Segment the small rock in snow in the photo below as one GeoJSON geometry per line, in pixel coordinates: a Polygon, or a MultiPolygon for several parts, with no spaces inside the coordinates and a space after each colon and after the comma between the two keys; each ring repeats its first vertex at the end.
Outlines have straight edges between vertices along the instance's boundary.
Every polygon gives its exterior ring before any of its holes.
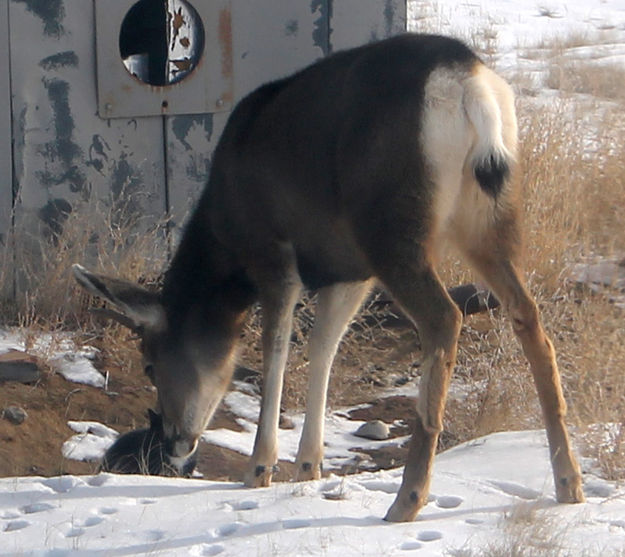
{"type": "Polygon", "coordinates": [[[389,438],[390,434],[389,426],[380,420],[373,420],[361,425],[354,434],[359,437],[374,440],[385,440],[389,438]]]}

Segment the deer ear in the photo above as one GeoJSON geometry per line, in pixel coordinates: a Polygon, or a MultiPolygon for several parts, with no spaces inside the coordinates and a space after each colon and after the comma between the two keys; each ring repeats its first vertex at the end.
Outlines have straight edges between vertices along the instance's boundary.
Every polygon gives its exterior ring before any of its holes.
{"type": "Polygon", "coordinates": [[[72,270],[76,281],[89,293],[104,299],[117,308],[121,313],[106,309],[103,314],[116,320],[122,324],[134,330],[159,328],[164,322],[164,311],[158,294],[147,290],[131,282],[121,279],[108,277],[92,273],[80,265],[74,263],[72,270]]]}

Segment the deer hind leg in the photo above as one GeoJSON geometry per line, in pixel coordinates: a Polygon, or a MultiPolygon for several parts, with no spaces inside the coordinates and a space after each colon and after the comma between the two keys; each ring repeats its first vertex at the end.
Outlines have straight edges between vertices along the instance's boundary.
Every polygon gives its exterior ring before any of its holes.
{"type": "Polygon", "coordinates": [[[409,258],[401,257],[398,263],[389,265],[380,272],[380,277],[400,305],[417,326],[423,350],[423,360],[415,424],[411,439],[408,458],[404,470],[402,483],[393,505],[389,509],[385,519],[393,522],[413,520],[421,507],[427,502],[432,467],[439,434],[442,430],[443,415],[450,378],[455,364],[458,337],[461,325],[461,314],[448,295],[427,259],[415,254],[409,258]]]}
{"type": "Polygon", "coordinates": [[[554,347],[543,329],[536,304],[524,286],[511,260],[503,256],[480,252],[479,254],[471,253],[470,258],[473,264],[490,286],[510,315],[514,331],[522,346],[525,356],[529,362],[543,413],[550,450],[557,500],[563,503],[575,503],[584,501],[580,468],[572,452],[565,422],[566,403],[563,395],[554,347]]]}
{"type": "Polygon", "coordinates": [[[294,254],[285,248],[282,253],[265,272],[255,273],[255,279],[259,285],[263,327],[262,337],[263,355],[263,380],[261,409],[252,457],[244,481],[247,487],[266,487],[270,485],[273,473],[278,461],[278,443],[277,438],[284,373],[287,361],[290,338],[292,330],[293,312],[301,291],[301,282],[297,273],[294,254]]]}
{"type": "Polygon", "coordinates": [[[305,420],[296,460],[297,480],[302,481],[321,478],[323,452],[324,422],[328,382],[331,368],[337,349],[351,319],[360,306],[371,287],[371,282],[340,283],[324,288],[319,292],[314,325],[309,342],[309,372],[305,420]]]}

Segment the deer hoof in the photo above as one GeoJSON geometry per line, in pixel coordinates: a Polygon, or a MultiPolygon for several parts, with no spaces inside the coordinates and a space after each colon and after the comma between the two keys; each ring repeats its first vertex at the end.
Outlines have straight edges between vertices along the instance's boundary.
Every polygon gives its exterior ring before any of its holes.
{"type": "Polygon", "coordinates": [[[321,479],[322,471],[322,463],[301,462],[297,463],[296,481],[308,481],[321,479]]]}
{"type": "Polygon", "coordinates": [[[585,502],[585,498],[582,487],[581,477],[579,474],[571,477],[561,477],[558,481],[556,487],[556,498],[559,503],[569,503],[567,504],[581,503],[585,502]]]}
{"type": "Polygon", "coordinates": [[[388,511],[384,519],[389,522],[409,522],[415,519],[419,511],[426,501],[427,497],[420,497],[416,491],[412,491],[406,496],[400,491],[396,499],[388,511]]]}
{"type": "Polygon", "coordinates": [[[278,471],[278,466],[276,465],[271,466],[259,465],[253,465],[246,475],[244,482],[246,487],[254,488],[261,487],[270,487],[273,473],[278,471]]]}

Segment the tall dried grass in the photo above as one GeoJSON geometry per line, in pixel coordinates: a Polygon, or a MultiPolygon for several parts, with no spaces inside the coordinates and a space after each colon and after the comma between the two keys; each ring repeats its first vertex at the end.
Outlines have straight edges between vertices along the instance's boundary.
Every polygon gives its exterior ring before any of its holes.
{"type": "Polygon", "coordinates": [[[4,311],[3,320],[16,322],[25,327],[38,326],[54,328],[85,319],[85,299],[75,286],[70,270],[73,263],[83,263],[95,266],[102,271],[147,283],[154,282],[161,274],[167,258],[167,242],[165,234],[165,221],[149,222],[132,211],[129,197],[122,203],[93,203],[79,202],[55,224],[54,231],[40,224],[17,224],[13,236],[14,251],[5,255],[4,272],[0,279],[8,291],[7,282],[15,280],[16,295],[12,314],[4,311]]]}

